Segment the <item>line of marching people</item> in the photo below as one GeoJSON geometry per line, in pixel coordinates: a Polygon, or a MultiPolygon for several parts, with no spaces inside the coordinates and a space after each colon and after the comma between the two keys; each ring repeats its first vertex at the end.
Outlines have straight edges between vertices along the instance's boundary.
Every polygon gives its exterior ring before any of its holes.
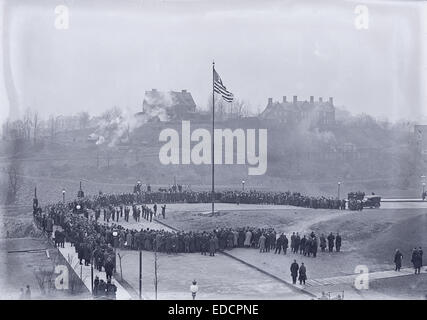
{"type": "MultiPolygon", "coordinates": [[[[144,204],[140,205],[134,204],[130,206],[122,205],[117,206],[109,205],[105,207],[101,207],[99,206],[94,209],[94,217],[97,222],[100,218],[103,212],[103,221],[108,223],[110,222],[119,222],[120,219],[124,219],[124,221],[128,222],[131,214],[135,222],[140,222],[142,218],[152,223],[153,217],[160,217],[160,212],[157,211],[158,207],[156,203],[151,208],[144,204]]],[[[161,206],[161,216],[166,220],[166,206],[165,204],[161,206]]]]}
{"type": "MultiPolygon", "coordinates": [[[[333,197],[315,196],[304,195],[298,192],[292,192],[288,191],[284,192],[260,191],[255,190],[241,191],[234,191],[228,190],[224,191],[215,191],[215,201],[219,203],[254,204],[287,205],[309,208],[320,209],[325,209],[346,210],[346,201],[343,199],[337,199],[333,197]]],[[[98,207],[118,206],[122,205],[131,206],[134,204],[177,203],[210,203],[212,200],[212,195],[210,191],[193,191],[174,192],[166,192],[162,191],[154,192],[141,191],[136,193],[106,194],[100,194],[90,197],[82,197],[73,201],[68,203],[70,209],[80,205],[85,208],[94,210],[98,207]]]]}

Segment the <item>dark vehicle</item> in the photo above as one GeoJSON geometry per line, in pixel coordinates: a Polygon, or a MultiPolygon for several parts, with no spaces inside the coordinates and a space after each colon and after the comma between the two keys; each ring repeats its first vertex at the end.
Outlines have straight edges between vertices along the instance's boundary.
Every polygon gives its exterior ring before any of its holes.
{"type": "Polygon", "coordinates": [[[357,191],[359,192],[354,192],[348,193],[348,208],[351,210],[356,210],[360,211],[364,208],[378,208],[380,207],[381,197],[374,194],[366,196],[364,192],[357,191]]]}
{"type": "Polygon", "coordinates": [[[370,196],[366,196],[362,202],[363,207],[375,208],[379,208],[380,207],[381,197],[376,195],[368,195],[370,196]]]}
{"type": "Polygon", "coordinates": [[[362,201],[365,197],[365,193],[360,191],[356,192],[352,192],[348,193],[348,198],[349,202],[351,200],[362,201]]]}

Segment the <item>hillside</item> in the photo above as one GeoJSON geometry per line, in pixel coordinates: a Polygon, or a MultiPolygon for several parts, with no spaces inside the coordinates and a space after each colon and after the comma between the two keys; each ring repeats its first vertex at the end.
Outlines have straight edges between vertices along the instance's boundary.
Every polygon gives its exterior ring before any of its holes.
{"type": "MultiPolygon", "coordinates": [[[[378,193],[385,196],[418,197],[421,191],[419,177],[426,169],[426,164],[421,161],[411,143],[411,134],[397,126],[385,125],[359,118],[342,121],[329,128],[311,128],[306,123],[293,126],[279,125],[257,121],[252,118],[247,120],[224,121],[217,124],[217,128],[268,128],[268,169],[264,176],[248,176],[247,165],[226,165],[216,166],[216,184],[218,188],[241,188],[241,181],[245,180],[247,188],[286,189],[309,193],[337,196],[337,181],[342,181],[341,196],[354,189],[378,193]]],[[[83,129],[60,132],[53,138],[41,137],[37,142],[21,140],[2,141],[0,145],[1,180],[3,190],[7,189],[10,168],[15,167],[20,182],[18,199],[31,197],[34,186],[47,184],[51,187],[77,190],[79,180],[83,179],[87,190],[93,192],[110,189],[126,191],[139,179],[154,186],[172,184],[175,178],[178,183],[196,188],[210,188],[210,165],[162,165],[159,160],[159,151],[163,143],[159,141],[160,131],[165,128],[172,128],[181,131],[181,122],[151,123],[132,129],[126,142],[121,144],[119,139],[113,144],[107,142],[98,145],[93,141],[88,141],[88,136],[99,129],[83,129]]],[[[210,122],[191,122],[191,128],[210,128],[210,122]]],[[[109,136],[115,136],[114,130],[109,136]]]]}

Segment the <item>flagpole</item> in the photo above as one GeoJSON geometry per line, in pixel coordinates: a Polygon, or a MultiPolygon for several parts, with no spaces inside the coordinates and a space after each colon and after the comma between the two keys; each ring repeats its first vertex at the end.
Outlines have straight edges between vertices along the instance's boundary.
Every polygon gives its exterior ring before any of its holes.
{"type": "Polygon", "coordinates": [[[212,207],[212,214],[214,214],[215,193],[214,188],[214,141],[215,113],[215,98],[214,94],[215,70],[215,63],[213,60],[212,69],[213,74],[212,91],[212,125],[211,142],[212,146],[211,153],[211,160],[212,176],[211,181],[212,179],[212,189],[211,193],[212,207]]]}

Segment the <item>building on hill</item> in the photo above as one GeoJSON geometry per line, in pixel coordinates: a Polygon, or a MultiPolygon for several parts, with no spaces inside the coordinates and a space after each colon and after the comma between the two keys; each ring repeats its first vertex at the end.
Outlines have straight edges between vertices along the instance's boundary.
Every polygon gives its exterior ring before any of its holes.
{"type": "Polygon", "coordinates": [[[260,119],[289,124],[294,123],[299,123],[305,120],[312,120],[313,123],[319,126],[329,126],[335,124],[335,109],[332,96],[329,100],[324,102],[321,96],[318,101],[314,101],[314,96],[310,96],[310,100],[300,101],[297,96],[293,96],[293,101],[288,101],[286,96],[283,97],[281,102],[273,102],[273,98],[268,98],[268,102],[266,107],[260,115],[260,119]]]}
{"type": "Polygon", "coordinates": [[[143,109],[141,114],[147,115],[151,118],[157,117],[161,121],[189,119],[193,118],[196,113],[196,105],[192,96],[187,90],[163,92],[156,89],[154,89],[145,92],[145,96],[143,102],[143,109]]]}

